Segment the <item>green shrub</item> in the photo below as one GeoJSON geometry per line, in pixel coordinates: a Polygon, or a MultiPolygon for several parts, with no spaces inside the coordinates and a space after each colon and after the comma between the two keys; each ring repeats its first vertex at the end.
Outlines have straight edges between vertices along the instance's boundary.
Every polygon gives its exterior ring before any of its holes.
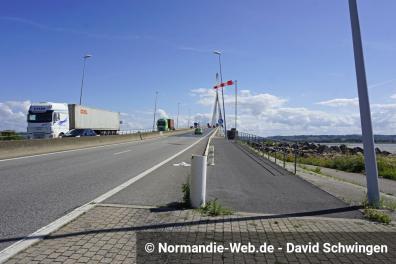
{"type": "Polygon", "coordinates": [[[391,222],[391,217],[387,214],[381,211],[374,209],[370,208],[366,208],[365,210],[364,208],[364,216],[368,219],[372,221],[388,224],[391,222]]]}
{"type": "Polygon", "coordinates": [[[377,155],[377,162],[379,175],[385,178],[396,180],[396,157],[389,157],[377,155]]]}
{"type": "Polygon", "coordinates": [[[212,216],[229,215],[233,213],[234,212],[230,209],[223,207],[219,202],[218,204],[217,199],[213,199],[215,200],[208,201],[204,206],[202,206],[199,210],[203,215],[212,216]]]}
{"type": "Polygon", "coordinates": [[[190,191],[190,185],[188,183],[184,183],[183,185],[182,183],[182,188],[183,196],[182,198],[183,206],[187,208],[191,208],[190,191]]]}
{"type": "Polygon", "coordinates": [[[316,173],[320,174],[321,172],[321,168],[320,167],[316,167],[313,171],[316,173]]]}

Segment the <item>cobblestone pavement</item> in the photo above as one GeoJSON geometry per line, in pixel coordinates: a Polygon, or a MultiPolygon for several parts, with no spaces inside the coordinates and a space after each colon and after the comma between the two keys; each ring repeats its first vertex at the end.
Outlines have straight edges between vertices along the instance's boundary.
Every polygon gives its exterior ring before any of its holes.
{"type": "MultiPolygon", "coordinates": [[[[358,236],[373,241],[379,237],[395,246],[396,242],[396,225],[382,225],[358,219],[341,219],[318,217],[307,217],[293,218],[285,216],[276,216],[236,213],[231,216],[215,217],[207,217],[194,210],[169,210],[158,208],[139,208],[131,206],[113,205],[99,205],[39,242],[8,260],[7,263],[136,263],[137,248],[136,244],[136,232],[181,232],[220,235],[215,241],[230,240],[238,241],[244,237],[256,243],[257,234],[282,234],[289,238],[304,237],[305,241],[317,238],[326,239],[332,237],[337,239],[348,238],[358,242],[358,236]]],[[[174,261],[180,263],[298,263],[393,263],[395,256],[395,247],[388,254],[380,255],[353,254],[349,255],[339,254],[288,254],[280,252],[271,254],[215,254],[211,255],[197,254],[189,257],[183,256],[174,261]]],[[[152,260],[152,263],[164,263],[164,260],[158,261],[152,260]]],[[[147,262],[139,260],[138,264],[147,262]]]]}

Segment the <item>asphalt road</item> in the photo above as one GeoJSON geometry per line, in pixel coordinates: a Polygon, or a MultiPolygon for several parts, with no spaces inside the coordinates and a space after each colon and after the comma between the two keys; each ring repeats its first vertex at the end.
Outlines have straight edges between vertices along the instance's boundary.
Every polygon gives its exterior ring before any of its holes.
{"type": "MultiPolygon", "coordinates": [[[[215,137],[213,141],[215,152],[215,166],[210,166],[208,170],[207,186],[207,193],[208,199],[213,199],[218,198],[219,202],[223,205],[238,211],[251,212],[269,214],[301,214],[316,213],[320,214],[320,210],[330,210],[349,206],[340,200],[297,176],[290,173],[279,166],[265,159],[257,159],[241,149],[236,143],[215,137]]],[[[323,215],[325,216],[358,218],[362,215],[357,211],[350,212],[340,212],[323,215]]]]}
{"type": "MultiPolygon", "coordinates": [[[[186,134],[117,145],[112,145],[99,148],[94,148],[19,159],[0,161],[0,204],[1,214],[0,227],[0,250],[11,244],[2,240],[9,238],[25,236],[50,223],[74,209],[88,202],[175,154],[198,140],[202,136],[196,136],[190,132],[186,134]]],[[[148,198],[159,193],[140,193],[148,198]]],[[[206,129],[205,134],[210,131],[206,129]]]]}

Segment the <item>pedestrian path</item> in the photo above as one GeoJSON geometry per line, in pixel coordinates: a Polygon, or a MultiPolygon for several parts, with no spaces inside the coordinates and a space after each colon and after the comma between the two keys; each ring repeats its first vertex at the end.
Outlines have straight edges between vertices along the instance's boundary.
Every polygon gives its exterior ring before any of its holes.
{"type": "Polygon", "coordinates": [[[303,214],[316,214],[320,215],[325,213],[333,217],[344,217],[357,218],[361,217],[360,211],[353,210],[351,211],[348,205],[344,202],[275,164],[265,159],[261,159],[251,154],[234,142],[220,138],[216,138],[212,141],[215,151],[215,165],[209,167],[208,171],[207,186],[207,191],[208,199],[217,199],[223,205],[231,208],[237,211],[256,212],[267,214],[290,214],[294,213],[303,214]]]}
{"type": "MultiPolygon", "coordinates": [[[[351,239],[358,241],[363,238],[372,242],[378,241],[380,235],[396,238],[396,226],[377,224],[358,219],[344,219],[313,217],[288,217],[276,216],[272,217],[255,214],[248,215],[240,213],[225,217],[207,217],[194,210],[174,210],[168,211],[144,208],[133,208],[121,205],[116,206],[98,205],[93,209],[31,247],[10,259],[7,263],[136,263],[136,255],[141,248],[137,248],[136,234],[143,232],[155,232],[159,235],[176,236],[178,231],[182,234],[191,233],[220,236],[215,240],[219,243],[232,239],[257,242],[254,238],[258,239],[265,234],[274,234],[275,238],[282,237],[294,242],[304,238],[315,242],[320,236],[322,240],[334,240],[335,233],[340,241],[351,239]]],[[[319,263],[327,261],[327,263],[350,263],[376,263],[376,258],[362,254],[354,255],[332,254],[294,254],[279,253],[275,254],[227,254],[223,256],[214,255],[210,257],[200,254],[194,257],[177,256],[179,263],[271,263],[319,263]]],[[[391,263],[391,258],[395,258],[395,250],[391,254],[380,256],[384,263],[391,263]]],[[[199,243],[198,235],[186,240],[184,235],[184,243],[199,243]]],[[[151,259],[152,263],[163,263],[151,259]]]]}

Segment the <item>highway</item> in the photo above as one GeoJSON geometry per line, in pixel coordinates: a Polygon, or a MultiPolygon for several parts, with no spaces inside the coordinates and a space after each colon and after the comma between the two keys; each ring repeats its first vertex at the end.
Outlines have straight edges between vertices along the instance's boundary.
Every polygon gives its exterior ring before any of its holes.
{"type": "MultiPolygon", "coordinates": [[[[196,136],[189,132],[185,134],[120,144],[111,145],[99,148],[91,148],[74,151],[7,160],[0,160],[0,206],[1,210],[0,233],[0,250],[11,244],[10,242],[1,242],[2,239],[25,236],[50,223],[74,209],[90,201],[148,169],[186,148],[199,140],[203,136],[196,136]]],[[[153,193],[143,192],[140,198],[143,202],[152,197],[153,193]]],[[[206,140],[202,140],[198,145],[204,144],[206,140]]],[[[210,131],[206,130],[204,136],[210,131]]]]}

